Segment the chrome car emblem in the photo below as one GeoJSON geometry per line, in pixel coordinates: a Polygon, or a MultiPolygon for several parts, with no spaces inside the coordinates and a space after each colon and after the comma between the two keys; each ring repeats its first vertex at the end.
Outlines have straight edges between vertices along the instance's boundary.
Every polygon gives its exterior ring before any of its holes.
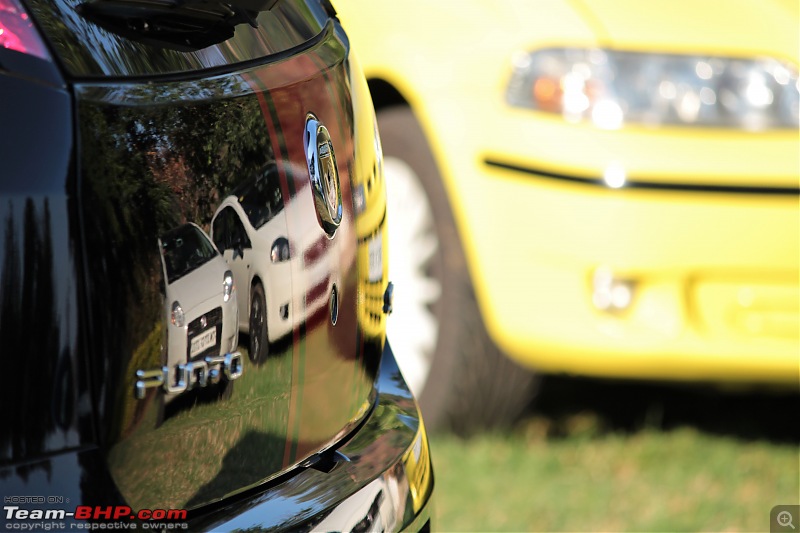
{"type": "Polygon", "coordinates": [[[205,328],[207,325],[207,319],[205,315],[200,318],[200,324],[201,328],[205,328]]]}
{"type": "Polygon", "coordinates": [[[135,374],[135,395],[137,399],[145,399],[148,388],[161,388],[168,394],[182,393],[197,387],[201,388],[217,383],[222,379],[229,381],[237,380],[243,374],[243,359],[240,351],[219,356],[209,356],[201,360],[178,365],[172,368],[165,366],[161,368],[146,370],[138,370],[135,374]]]}
{"type": "Polygon", "coordinates": [[[333,145],[328,130],[313,114],[309,113],[306,119],[306,125],[304,135],[304,146],[317,217],[321,226],[328,236],[332,237],[342,221],[343,208],[341,188],[333,145]]]}

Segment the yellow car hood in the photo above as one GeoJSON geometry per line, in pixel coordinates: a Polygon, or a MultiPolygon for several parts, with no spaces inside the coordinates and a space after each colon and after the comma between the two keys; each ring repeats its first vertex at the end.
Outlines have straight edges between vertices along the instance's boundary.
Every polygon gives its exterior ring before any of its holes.
{"type": "Polygon", "coordinates": [[[646,50],[681,53],[715,53],[720,55],[739,56],[765,55],[797,64],[800,29],[796,24],[800,4],[794,0],[704,0],[700,2],[692,0],[649,1],[629,0],[571,0],[571,4],[596,34],[599,45],[623,49],[646,50]]]}

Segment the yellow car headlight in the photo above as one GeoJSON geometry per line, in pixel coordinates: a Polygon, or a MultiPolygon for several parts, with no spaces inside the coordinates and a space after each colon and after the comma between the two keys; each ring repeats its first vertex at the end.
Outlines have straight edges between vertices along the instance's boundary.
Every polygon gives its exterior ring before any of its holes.
{"type": "Polygon", "coordinates": [[[626,122],[657,125],[665,124],[722,127],[752,130],[798,128],[800,113],[800,91],[797,71],[792,66],[770,58],[745,59],[691,55],[645,53],[599,49],[553,48],[515,55],[512,77],[508,85],[506,97],[509,105],[560,114],[569,121],[591,120],[598,128],[617,129],[626,122]]]}

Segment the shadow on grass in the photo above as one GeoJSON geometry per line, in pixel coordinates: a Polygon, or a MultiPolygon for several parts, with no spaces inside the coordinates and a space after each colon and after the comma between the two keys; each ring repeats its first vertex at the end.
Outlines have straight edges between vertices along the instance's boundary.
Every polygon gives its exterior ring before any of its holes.
{"type": "Polygon", "coordinates": [[[262,480],[265,472],[277,472],[281,467],[281,453],[285,445],[285,439],[264,433],[251,431],[244,436],[234,447],[229,450],[223,459],[219,474],[207,483],[203,485],[193,497],[189,499],[186,505],[190,508],[207,503],[224,495],[234,487],[238,489],[250,486],[262,480]]]}
{"type": "Polygon", "coordinates": [[[584,435],[588,437],[606,433],[634,433],[643,429],[669,430],[684,427],[690,427],[704,433],[731,437],[746,441],[767,440],[772,442],[800,444],[800,396],[797,392],[729,391],[709,386],[617,381],[549,376],[544,379],[539,393],[533,401],[519,427],[535,437],[554,439],[584,435]]]}

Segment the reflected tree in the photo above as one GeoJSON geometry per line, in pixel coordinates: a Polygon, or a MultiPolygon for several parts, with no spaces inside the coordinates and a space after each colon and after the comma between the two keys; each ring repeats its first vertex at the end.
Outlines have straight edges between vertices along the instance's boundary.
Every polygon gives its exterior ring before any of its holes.
{"type": "Polygon", "coordinates": [[[0,209],[4,225],[2,270],[0,274],[0,338],[4,344],[0,354],[0,366],[14,370],[15,378],[8,380],[0,390],[0,429],[0,461],[8,461],[23,457],[34,457],[48,450],[46,437],[56,428],[51,405],[53,400],[52,391],[48,385],[54,383],[56,367],[45,362],[59,360],[60,335],[53,272],[53,253],[49,204],[46,199],[39,209],[31,198],[25,201],[21,219],[15,212],[16,203],[9,200],[6,209],[0,209]]]}
{"type": "MultiPolygon", "coordinates": [[[[96,313],[98,353],[119,354],[100,362],[101,383],[127,384],[137,369],[157,367],[165,362],[160,327],[165,319],[162,270],[157,241],[164,232],[191,221],[200,224],[206,232],[218,204],[241,182],[250,178],[273,157],[257,99],[242,78],[231,77],[194,82],[88,88],[79,103],[84,216],[87,228],[87,268],[92,277],[91,308],[114,310],[96,313]],[[243,95],[220,101],[215,96],[243,95]]],[[[116,416],[109,411],[112,440],[128,433],[126,425],[134,421],[131,386],[102,391],[116,416]]]]}

